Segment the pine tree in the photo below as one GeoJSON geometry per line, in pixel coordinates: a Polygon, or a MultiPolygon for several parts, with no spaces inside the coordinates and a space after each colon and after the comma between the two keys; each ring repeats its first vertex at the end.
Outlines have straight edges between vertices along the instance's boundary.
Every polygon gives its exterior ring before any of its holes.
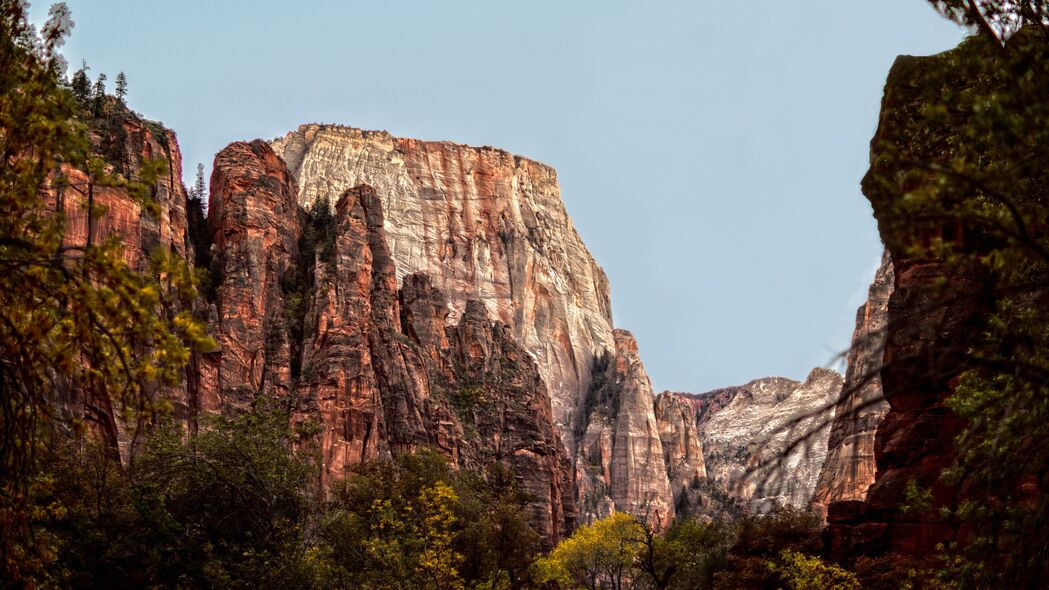
{"type": "Polygon", "coordinates": [[[191,198],[194,198],[198,200],[202,203],[206,203],[207,188],[205,179],[204,178],[204,165],[198,162],[197,167],[196,178],[194,186],[191,190],[191,198]]]}
{"type": "Polygon", "coordinates": [[[101,117],[104,109],[105,101],[105,85],[106,75],[100,72],[94,86],[94,113],[95,117],[101,117]]]}
{"type": "Polygon", "coordinates": [[[71,88],[74,96],[83,106],[90,97],[91,91],[91,82],[86,72],[90,69],[85,59],[80,69],[74,73],[71,83],[71,88]]]}
{"type": "Polygon", "coordinates": [[[116,95],[118,99],[122,104],[125,102],[125,98],[127,94],[127,80],[125,74],[122,71],[118,73],[116,80],[116,95]]]}

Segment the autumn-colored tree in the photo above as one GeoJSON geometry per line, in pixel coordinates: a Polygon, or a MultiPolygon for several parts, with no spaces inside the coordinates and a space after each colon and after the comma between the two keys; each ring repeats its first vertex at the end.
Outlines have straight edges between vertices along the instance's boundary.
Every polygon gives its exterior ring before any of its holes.
{"type": "Polygon", "coordinates": [[[554,582],[565,588],[581,587],[590,590],[600,590],[604,588],[619,590],[626,588],[639,576],[637,566],[645,535],[645,529],[634,516],[619,511],[588,525],[583,525],[576,529],[571,536],[560,543],[546,556],[536,560],[537,580],[541,582],[554,582]]]}
{"type": "Polygon", "coordinates": [[[768,563],[770,570],[780,576],[791,590],[861,590],[860,584],[853,573],[846,570],[835,564],[829,564],[818,556],[808,555],[788,549],[780,552],[778,561],[768,563]]]}

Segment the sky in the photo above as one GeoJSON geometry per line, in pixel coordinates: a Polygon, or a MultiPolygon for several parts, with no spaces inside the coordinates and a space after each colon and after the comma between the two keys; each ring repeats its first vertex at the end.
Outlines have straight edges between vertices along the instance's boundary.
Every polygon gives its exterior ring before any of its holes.
{"type": "MultiPolygon", "coordinates": [[[[828,366],[849,344],[857,306],[863,303],[881,251],[875,223],[860,191],[886,74],[897,54],[932,54],[956,46],[965,33],[921,0],[756,2],[478,1],[67,0],[76,27],[62,52],[75,68],[86,58],[92,75],[126,73],[131,108],[176,130],[184,158],[184,178],[189,186],[200,161],[209,177],[214,154],[232,141],[278,137],[306,122],[338,123],[410,137],[499,147],[556,167],[565,204],[581,236],[610,278],[615,325],[633,331],[655,390],[704,391],[770,375],[801,379],[815,366],[828,366]]],[[[41,23],[49,3],[34,0],[31,14],[41,23]]]]}

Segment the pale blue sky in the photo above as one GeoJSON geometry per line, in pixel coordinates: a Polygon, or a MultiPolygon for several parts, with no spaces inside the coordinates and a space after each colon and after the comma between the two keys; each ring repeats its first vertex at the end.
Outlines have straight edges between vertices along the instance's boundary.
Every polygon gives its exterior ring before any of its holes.
{"type": "MultiPolygon", "coordinates": [[[[856,306],[861,303],[881,250],[875,225],[857,184],[865,171],[886,73],[897,54],[929,54],[954,46],[964,32],[937,15],[923,0],[835,0],[723,2],[418,1],[68,0],[76,26],[64,52],[72,65],[86,58],[94,72],[127,73],[132,108],[177,130],[190,183],[198,161],[210,168],[213,155],[230,141],[279,136],[305,122],[341,123],[411,137],[498,146],[557,167],[567,208],[588,246],[610,277],[616,325],[634,332],[655,387],[699,392],[773,374],[799,379],[848,345],[856,306]]],[[[47,2],[34,0],[33,15],[44,14],[47,2]]]]}

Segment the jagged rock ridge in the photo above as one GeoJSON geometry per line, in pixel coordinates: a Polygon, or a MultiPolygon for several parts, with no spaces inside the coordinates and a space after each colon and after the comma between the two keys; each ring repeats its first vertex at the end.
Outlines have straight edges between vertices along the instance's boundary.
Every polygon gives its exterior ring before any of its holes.
{"type": "MultiPolygon", "coordinates": [[[[754,380],[742,386],[722,389],[699,395],[664,392],[660,397],[670,397],[676,406],[687,402],[693,414],[708,482],[704,485],[694,479],[689,486],[675,490],[678,502],[688,513],[727,510],[710,504],[728,500],[738,501],[743,509],[762,513],[776,505],[808,506],[827,453],[829,406],[840,396],[842,377],[835,372],[817,368],[812,371],[804,382],[775,377],[754,380]]],[[[685,460],[671,451],[667,456],[671,465],[685,460]]],[[[674,412],[670,424],[679,420],[674,412]]]]}

